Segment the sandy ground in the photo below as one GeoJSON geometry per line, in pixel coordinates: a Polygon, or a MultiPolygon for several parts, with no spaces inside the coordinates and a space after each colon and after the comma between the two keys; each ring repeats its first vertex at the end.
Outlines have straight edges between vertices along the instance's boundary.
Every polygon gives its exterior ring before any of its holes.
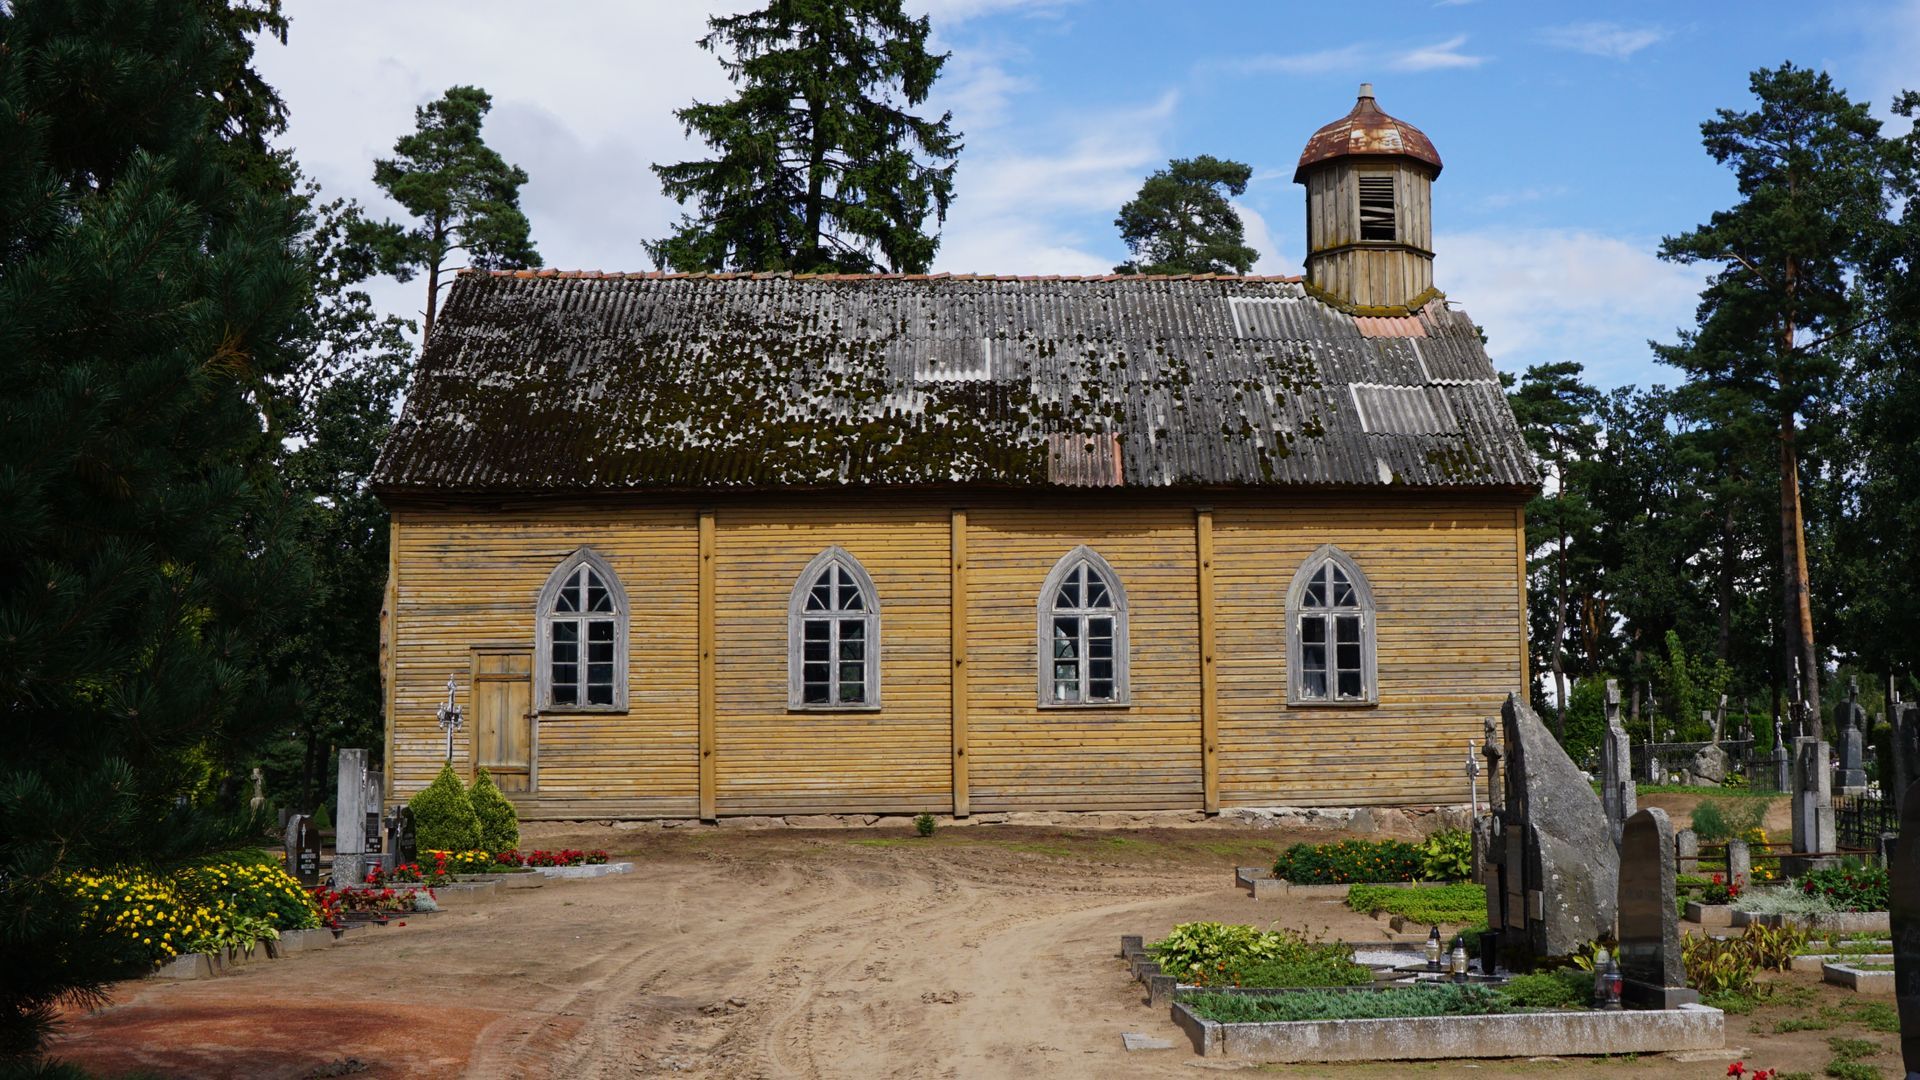
{"type": "MultiPolygon", "coordinates": [[[[54,1053],[108,1076],[139,1070],[166,1076],[291,1078],[354,1074],[381,1077],[1033,1077],[1189,1076],[1204,1067],[1163,1012],[1149,1009],[1115,957],[1121,933],[1157,936],[1177,922],[1200,918],[1292,925],[1351,940],[1384,940],[1386,925],[1326,901],[1256,901],[1231,886],[1231,866],[1267,860],[1284,836],[1223,829],[1109,832],[984,827],[946,830],[930,840],[866,831],[809,833],[692,829],[647,833],[547,832],[538,839],[622,848],[639,866],[632,876],[544,885],[361,934],[358,941],[193,983],[124,983],[104,1012],[71,1017],[54,1053]],[[1175,1050],[1125,1053],[1120,1033],[1144,1032],[1175,1040],[1175,1050]]],[[[1729,1020],[1729,1052],[1700,1062],[1640,1057],[1635,1076],[1723,1077],[1727,1061],[1821,1071],[1831,1033],[1896,1042],[1855,1026],[1778,1036],[1766,1011],[1729,1020]]],[[[1444,1074],[1614,1076],[1622,1063],[1572,1060],[1275,1068],[1282,1075],[1361,1077],[1444,1074]]],[[[1819,1001],[1839,1003],[1844,992],[1822,988],[1819,1001]]]]}

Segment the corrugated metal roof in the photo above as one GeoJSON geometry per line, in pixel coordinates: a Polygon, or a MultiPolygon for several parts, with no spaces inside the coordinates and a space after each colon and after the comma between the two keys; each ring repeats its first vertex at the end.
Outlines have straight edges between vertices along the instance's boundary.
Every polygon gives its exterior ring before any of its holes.
{"type": "Polygon", "coordinates": [[[1432,303],[1392,336],[1364,336],[1355,319],[1307,296],[1297,279],[1200,277],[1006,278],[920,276],[520,274],[463,274],[455,283],[374,475],[384,493],[540,493],[791,486],[982,484],[1134,486],[1403,485],[1452,488],[1523,488],[1537,483],[1520,434],[1470,319],[1432,303]]]}

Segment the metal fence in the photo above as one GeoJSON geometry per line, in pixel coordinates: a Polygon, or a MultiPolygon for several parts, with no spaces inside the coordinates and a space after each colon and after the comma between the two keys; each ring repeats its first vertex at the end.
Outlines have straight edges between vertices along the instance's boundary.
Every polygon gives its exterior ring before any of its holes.
{"type": "MultiPolygon", "coordinates": [[[[1662,773],[1674,773],[1691,768],[1694,757],[1699,751],[1712,744],[1708,742],[1632,743],[1630,749],[1634,778],[1645,783],[1650,774],[1649,761],[1657,762],[1662,773]]],[[[1753,750],[1754,740],[1748,739],[1742,740],[1722,739],[1719,744],[1734,768],[1746,768],[1748,755],[1753,750]]]]}
{"type": "Polygon", "coordinates": [[[1899,816],[1896,802],[1871,793],[1859,795],[1832,795],[1831,800],[1834,812],[1837,843],[1843,849],[1878,851],[1882,833],[1899,833],[1899,816]]]}

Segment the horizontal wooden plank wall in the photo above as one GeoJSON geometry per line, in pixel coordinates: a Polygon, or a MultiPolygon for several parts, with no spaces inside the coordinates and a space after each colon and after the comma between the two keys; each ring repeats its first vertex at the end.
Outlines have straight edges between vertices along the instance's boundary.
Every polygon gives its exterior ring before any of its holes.
{"type": "MultiPolygon", "coordinates": [[[[444,759],[444,738],[434,719],[449,675],[457,675],[462,701],[471,716],[470,649],[475,646],[533,646],[536,597],[554,567],[583,544],[596,548],[620,576],[632,609],[628,715],[541,715],[537,724],[539,799],[556,807],[593,802],[630,814],[693,816],[697,809],[696,700],[696,517],[690,508],[626,509],[618,513],[578,506],[513,512],[402,510],[395,513],[396,568],[394,728],[391,774],[396,795],[403,797],[428,784],[444,759]]],[[[458,769],[471,768],[471,730],[456,741],[458,769]]]]}
{"type": "Polygon", "coordinates": [[[970,805],[974,812],[1025,809],[1198,808],[1202,798],[1194,515],[1191,508],[1123,508],[994,507],[974,503],[968,511],[970,805]],[[1056,562],[1082,543],[1098,551],[1120,575],[1130,606],[1132,707],[1038,708],[1037,609],[1041,587],[1056,562]]]}
{"type": "MultiPolygon", "coordinates": [[[[949,811],[961,800],[974,812],[1032,809],[1197,808],[1203,805],[1199,548],[1205,527],[1190,502],[1086,500],[1064,507],[1021,495],[969,497],[964,515],[936,497],[732,500],[713,510],[713,795],[719,815],[949,811]],[[788,712],[786,618],[789,592],[808,559],[835,543],[856,555],[875,580],[882,612],[880,712],[788,712]],[[1114,565],[1130,598],[1132,704],[1128,707],[1040,709],[1035,611],[1041,584],[1058,558],[1085,543],[1114,565]],[[956,578],[968,594],[958,613],[948,601],[956,578]]],[[[1464,743],[1522,680],[1520,557],[1513,501],[1320,496],[1278,500],[1210,499],[1219,805],[1385,805],[1464,801],[1464,743]],[[1301,559],[1328,541],[1342,546],[1370,577],[1379,610],[1380,705],[1361,709],[1287,708],[1284,592],[1301,559]]],[[[420,789],[439,768],[445,742],[433,719],[452,673],[470,709],[470,648],[532,645],[535,599],[550,570],[580,545],[593,545],[619,574],[633,608],[629,715],[545,715],[538,720],[536,817],[692,817],[700,810],[699,507],[631,503],[480,510],[399,509],[394,516],[390,779],[398,797],[420,789]]],[[[470,731],[456,766],[469,768],[470,731]]]]}
{"type": "Polygon", "coordinates": [[[948,811],[952,807],[948,613],[950,521],[947,507],[889,505],[878,500],[819,498],[722,507],[718,510],[715,567],[717,660],[716,715],[717,809],[722,814],[754,814],[948,811]],[[788,711],[788,608],[791,591],[810,559],[836,544],[858,559],[873,579],[880,610],[881,711],[788,711]]]}
{"type": "Polygon", "coordinates": [[[1524,685],[1514,643],[1519,618],[1514,511],[1510,506],[1413,502],[1359,511],[1326,502],[1281,508],[1217,507],[1214,535],[1222,756],[1221,781],[1223,805],[1374,805],[1466,802],[1466,741],[1481,737],[1483,717],[1495,714],[1507,693],[1524,685]],[[1359,708],[1288,708],[1284,597],[1295,570],[1316,547],[1331,541],[1351,556],[1370,580],[1377,611],[1379,705],[1359,708]]]}

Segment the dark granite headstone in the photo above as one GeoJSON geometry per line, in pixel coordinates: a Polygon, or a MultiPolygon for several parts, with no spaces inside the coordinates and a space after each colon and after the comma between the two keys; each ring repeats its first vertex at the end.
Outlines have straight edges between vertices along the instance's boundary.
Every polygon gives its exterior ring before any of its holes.
{"type": "MultiPolygon", "coordinates": [[[[1910,1079],[1920,1072],[1920,843],[1910,844],[1895,844],[1890,865],[1890,890],[1889,913],[1895,972],[1895,987],[1905,1068],[1910,1079]]],[[[1900,823],[1902,833],[1920,836],[1920,782],[1915,782],[1902,800],[1900,823]]]]}
{"type": "Polygon", "coordinates": [[[1641,810],[1628,820],[1622,834],[1618,883],[1618,955],[1623,981],[1623,996],[1627,1004],[1655,1008],[1672,1008],[1684,1003],[1698,1001],[1698,993],[1686,988],[1677,924],[1675,834],[1664,811],[1655,807],[1641,810]]]}
{"type": "Polygon", "coordinates": [[[320,869],[321,847],[319,830],[313,825],[312,818],[306,815],[295,815],[290,818],[286,835],[286,851],[287,867],[302,885],[311,887],[320,884],[320,869]]]}

